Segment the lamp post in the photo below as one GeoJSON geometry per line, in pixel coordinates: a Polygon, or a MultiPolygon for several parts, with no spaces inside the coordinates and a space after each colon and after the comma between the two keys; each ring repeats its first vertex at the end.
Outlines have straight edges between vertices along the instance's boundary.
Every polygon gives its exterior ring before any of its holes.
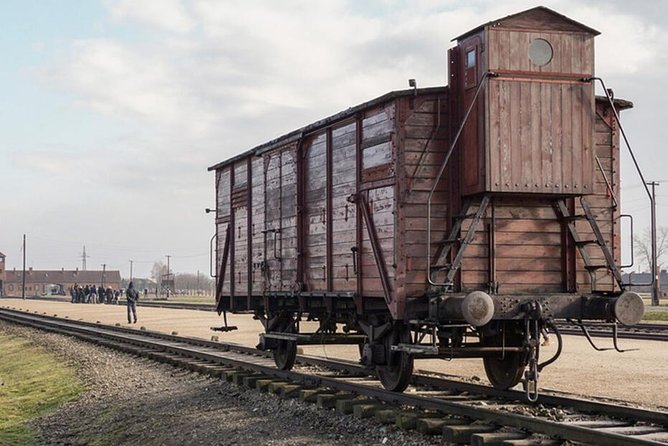
{"type": "Polygon", "coordinates": [[[24,233],[23,238],[23,260],[22,281],[22,299],[25,300],[25,285],[26,279],[25,281],[26,269],[26,236],[24,233]]]}

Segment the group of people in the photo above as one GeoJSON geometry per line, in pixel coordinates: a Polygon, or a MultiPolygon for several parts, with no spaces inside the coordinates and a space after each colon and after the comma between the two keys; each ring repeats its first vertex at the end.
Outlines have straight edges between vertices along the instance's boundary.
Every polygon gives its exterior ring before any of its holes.
{"type": "Polygon", "coordinates": [[[106,288],[104,286],[88,285],[82,286],[75,283],[73,287],[70,288],[71,302],[74,303],[96,303],[117,304],[122,293],[121,290],[113,290],[110,286],[106,288]]]}
{"type": "MultiPolygon", "coordinates": [[[[105,289],[102,285],[98,287],[94,285],[89,285],[81,286],[75,283],[70,289],[71,303],[95,303],[118,304],[120,298],[124,290],[113,290],[110,286],[105,289]]],[[[137,323],[137,317],[136,304],[140,296],[139,292],[135,290],[133,282],[130,282],[125,292],[127,308],[127,315],[128,323],[137,323]]],[[[145,297],[148,291],[144,290],[145,297]]]]}

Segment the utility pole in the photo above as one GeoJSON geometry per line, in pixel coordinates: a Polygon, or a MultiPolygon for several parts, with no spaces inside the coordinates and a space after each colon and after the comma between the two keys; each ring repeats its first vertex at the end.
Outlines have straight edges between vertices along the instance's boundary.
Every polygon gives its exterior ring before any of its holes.
{"type": "Polygon", "coordinates": [[[102,276],[102,284],[103,290],[105,287],[105,278],[106,268],[106,264],[102,264],[101,266],[103,267],[102,276]]]}
{"type": "Polygon", "coordinates": [[[167,281],[167,289],[166,294],[167,292],[167,296],[169,299],[171,288],[170,283],[171,285],[170,278],[170,259],[171,255],[166,255],[167,261],[167,275],[166,273],[167,281]]]}
{"type": "Polygon", "coordinates": [[[25,285],[26,279],[25,281],[26,271],[26,236],[24,233],[23,238],[23,243],[22,247],[23,255],[23,261],[22,282],[22,299],[25,300],[25,285]]]}
{"type": "Polygon", "coordinates": [[[130,281],[133,281],[133,260],[129,260],[130,266],[130,281]]]}
{"type": "Polygon", "coordinates": [[[656,238],[656,202],[655,187],[659,185],[659,183],[655,181],[651,181],[651,182],[646,183],[651,186],[651,245],[652,265],[651,265],[653,276],[652,297],[651,301],[653,306],[659,306],[660,284],[660,273],[658,268],[656,238]]]}
{"type": "Polygon", "coordinates": [[[83,252],[81,256],[82,260],[82,271],[86,271],[87,267],[86,263],[86,259],[89,257],[91,257],[86,254],[86,248],[84,244],[83,248],[83,252]]]}
{"type": "Polygon", "coordinates": [[[200,272],[198,268],[197,273],[197,283],[196,294],[199,295],[200,283],[200,272]]]}

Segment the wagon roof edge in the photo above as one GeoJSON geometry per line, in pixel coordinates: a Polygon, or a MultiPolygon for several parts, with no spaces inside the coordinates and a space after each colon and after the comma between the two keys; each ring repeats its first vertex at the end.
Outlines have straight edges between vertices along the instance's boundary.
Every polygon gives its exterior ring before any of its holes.
{"type": "MultiPolygon", "coordinates": [[[[235,162],[250,155],[254,155],[258,156],[278,146],[287,144],[298,140],[305,134],[311,132],[352,115],[362,110],[399,97],[415,94],[413,89],[393,91],[369,101],[350,108],[295,130],[252,148],[207,168],[207,171],[213,171],[235,162]]],[[[448,86],[433,87],[418,89],[416,94],[431,94],[448,91],[448,86]]],[[[634,106],[632,102],[622,99],[614,98],[614,104],[621,110],[628,109],[634,106]]],[[[595,100],[607,101],[606,97],[597,95],[595,100]]]]}
{"type": "Polygon", "coordinates": [[[391,91],[383,95],[371,100],[352,107],[292,131],[279,137],[254,147],[235,156],[218,163],[207,168],[208,171],[216,170],[250,155],[254,155],[258,156],[273,148],[298,140],[305,134],[327,126],[334,122],[339,121],[351,116],[360,111],[397,98],[416,94],[423,95],[441,93],[448,91],[448,86],[439,86],[437,87],[432,87],[391,91]]]}

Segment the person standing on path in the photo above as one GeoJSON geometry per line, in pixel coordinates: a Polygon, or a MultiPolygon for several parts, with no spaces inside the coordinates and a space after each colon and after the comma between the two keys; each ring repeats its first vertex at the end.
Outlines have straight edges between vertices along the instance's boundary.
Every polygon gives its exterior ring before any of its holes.
{"type": "Polygon", "coordinates": [[[133,282],[130,282],[126,291],[127,309],[127,313],[128,323],[131,323],[131,314],[134,319],[134,323],[138,322],[137,321],[136,303],[139,297],[138,292],[134,288],[133,282]]]}

